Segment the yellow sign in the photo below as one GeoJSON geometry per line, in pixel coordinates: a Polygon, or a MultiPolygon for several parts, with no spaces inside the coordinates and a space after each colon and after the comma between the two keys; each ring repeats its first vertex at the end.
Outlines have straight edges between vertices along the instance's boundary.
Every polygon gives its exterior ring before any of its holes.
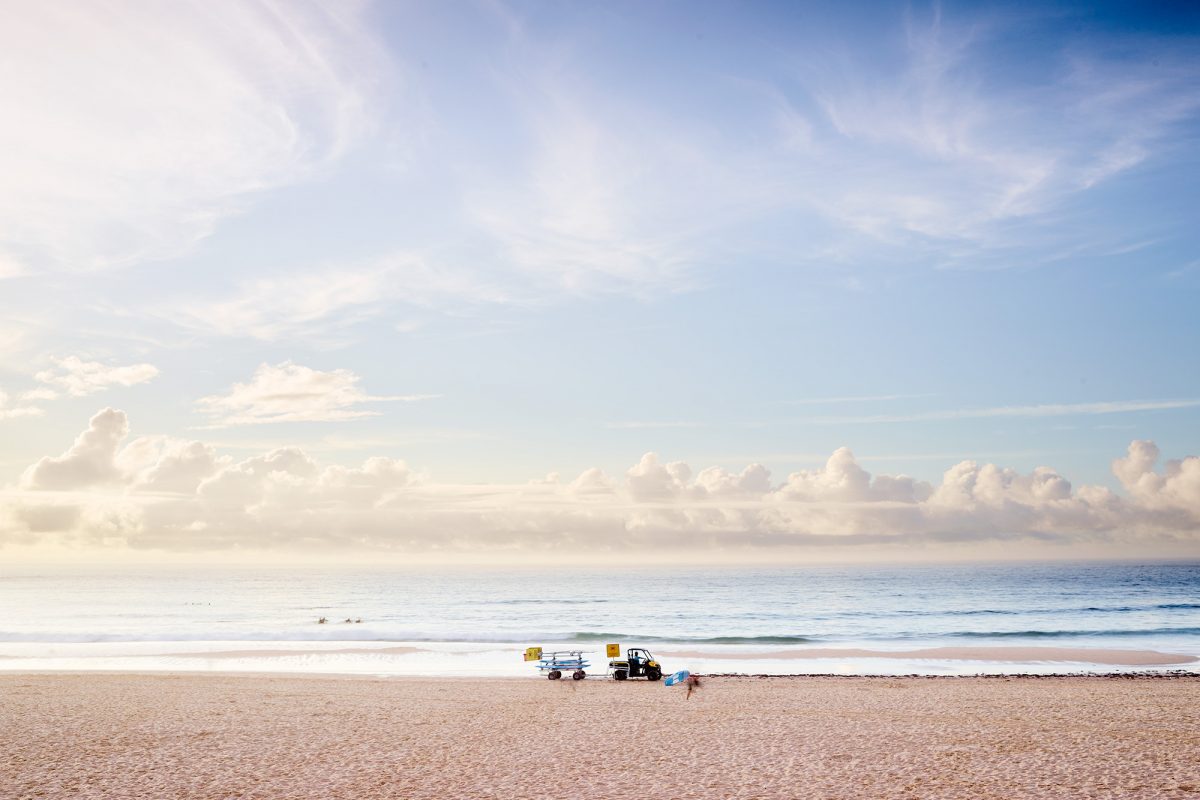
{"type": "Polygon", "coordinates": [[[530,647],[525,650],[524,661],[535,661],[540,659],[542,655],[542,647],[530,647]]]}
{"type": "Polygon", "coordinates": [[[606,644],[607,657],[612,658],[619,658],[621,654],[620,645],[616,643],[606,644]]]}

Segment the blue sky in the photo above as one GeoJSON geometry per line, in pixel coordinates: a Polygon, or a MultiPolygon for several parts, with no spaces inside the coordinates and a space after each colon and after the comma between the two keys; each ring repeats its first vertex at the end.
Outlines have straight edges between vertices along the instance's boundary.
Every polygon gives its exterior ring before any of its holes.
{"type": "MultiPolygon", "coordinates": [[[[938,532],[1064,537],[1081,552],[1117,537],[1123,552],[1194,552],[1200,523],[1199,461],[1164,464],[1200,452],[1198,157],[1198,15],[1169,5],[809,4],[243,4],[217,8],[205,4],[21,7],[0,37],[10,121],[0,135],[0,351],[0,476],[9,508],[0,523],[16,547],[224,548],[238,536],[197,543],[179,531],[220,528],[206,505],[227,475],[259,475],[251,464],[281,447],[301,450],[317,472],[403,462],[406,477],[370,496],[380,530],[440,523],[392,516],[433,503],[462,526],[462,549],[488,548],[522,528],[544,531],[516,550],[564,550],[562,527],[513,488],[553,472],[554,505],[620,551],[637,527],[636,469],[647,452],[690,467],[663,498],[728,514],[695,476],[709,466],[735,475],[754,462],[770,469],[770,482],[736,503],[756,520],[715,524],[723,547],[754,547],[756,532],[851,536],[878,529],[928,542],[938,532]],[[943,526],[880,517],[883,506],[863,506],[851,522],[800,511],[763,523],[791,475],[825,475],[844,446],[863,471],[929,483],[902,501],[922,508],[960,461],[1010,470],[1003,491],[943,526]],[[167,492],[147,478],[192,442],[208,464],[167,492]],[[1153,442],[1164,457],[1124,482],[1112,467],[1134,442],[1153,442]],[[1070,481],[1069,495],[1036,500],[1020,485],[1042,467],[1070,481]],[[597,510],[571,493],[590,469],[604,474],[612,502],[597,510]],[[1051,520],[1041,502],[1086,504],[1084,517],[1051,520]],[[982,522],[978,506],[1021,505],[1018,517],[982,522]],[[116,438],[96,453],[72,441],[87,429],[116,438]],[[1090,486],[1129,506],[1102,519],[1090,486]],[[38,478],[39,459],[59,459],[64,472],[38,478]],[[187,507],[165,521],[151,519],[171,502],[187,507]],[[108,406],[124,419],[88,420],[108,406]]],[[[295,525],[254,511],[269,504],[256,494],[222,530],[295,525]]],[[[883,503],[868,490],[805,502],[883,503]]],[[[409,546],[382,533],[368,545],[404,551],[409,546]]]]}

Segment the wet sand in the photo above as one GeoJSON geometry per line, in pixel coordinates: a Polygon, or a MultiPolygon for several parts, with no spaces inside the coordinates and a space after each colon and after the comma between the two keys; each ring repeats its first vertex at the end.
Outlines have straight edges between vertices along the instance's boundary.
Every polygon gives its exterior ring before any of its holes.
{"type": "Polygon", "coordinates": [[[543,798],[1065,798],[1200,798],[1200,677],[828,678],[713,678],[690,700],[681,688],[636,682],[499,679],[369,678],[221,675],[0,674],[0,798],[543,798]]]}
{"type": "Polygon", "coordinates": [[[896,651],[886,651],[851,648],[798,648],[749,654],[743,653],[717,653],[694,651],[660,651],[660,657],[675,658],[797,660],[839,658],[929,659],[940,661],[977,661],[1027,664],[1036,663],[1064,663],[1115,666],[1164,666],[1192,664],[1200,660],[1193,656],[1145,650],[1109,649],[1055,647],[1012,647],[983,646],[979,647],[943,647],[896,651]]]}

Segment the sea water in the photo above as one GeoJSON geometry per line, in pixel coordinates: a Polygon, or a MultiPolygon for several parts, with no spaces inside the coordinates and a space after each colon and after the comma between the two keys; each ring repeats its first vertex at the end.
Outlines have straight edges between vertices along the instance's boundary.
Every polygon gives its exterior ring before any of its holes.
{"type": "MultiPolygon", "coordinates": [[[[60,569],[0,566],[0,671],[45,669],[289,671],[391,675],[533,675],[536,671],[521,659],[524,647],[582,650],[602,674],[606,642],[680,655],[660,657],[668,671],[685,667],[697,672],[908,674],[1121,671],[1089,662],[1085,651],[1099,649],[1149,650],[1200,657],[1200,564],[1196,563],[1042,564],[748,568],[537,569],[333,568],[60,569]],[[779,657],[815,649],[865,649],[884,653],[963,646],[1078,648],[1083,655],[1074,662],[855,656],[799,660],[779,657]]],[[[1156,669],[1198,669],[1190,664],[1156,669]]]]}

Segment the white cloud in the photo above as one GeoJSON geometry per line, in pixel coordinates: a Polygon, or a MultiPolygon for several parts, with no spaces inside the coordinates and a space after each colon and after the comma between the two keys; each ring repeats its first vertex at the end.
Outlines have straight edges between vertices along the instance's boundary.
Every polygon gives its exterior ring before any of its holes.
{"type": "MultiPolygon", "coordinates": [[[[158,369],[149,364],[136,364],[122,367],[108,366],[98,362],[85,362],[75,356],[59,359],[52,359],[55,368],[39,372],[34,376],[38,381],[55,386],[73,396],[80,397],[90,395],[113,386],[131,386],[151,380],[158,374],[158,369]]],[[[60,391],[47,387],[39,387],[19,393],[16,404],[10,402],[10,396],[0,389],[0,420],[43,415],[45,410],[33,403],[57,399],[60,391]]]]}
{"type": "Polygon", "coordinates": [[[537,96],[550,101],[528,115],[535,128],[528,162],[520,175],[504,175],[478,182],[468,201],[475,225],[497,243],[518,275],[556,291],[575,293],[618,290],[634,292],[681,284],[699,251],[681,235],[680,220],[671,218],[685,198],[676,193],[668,203],[651,203],[646,195],[661,195],[688,173],[677,163],[682,152],[651,136],[635,143],[631,128],[608,130],[599,122],[596,106],[584,111],[568,99],[573,92],[548,85],[537,96]]]}
{"type": "MultiPolygon", "coordinates": [[[[429,197],[445,227],[401,253],[370,263],[296,269],[170,304],[163,316],[192,329],[277,342],[301,332],[338,340],[347,327],[400,301],[416,305],[535,300],[577,293],[681,291],[732,265],[926,264],[970,266],[1027,263],[1082,247],[1128,246],[1127,233],[1063,223],[1061,211],[1075,197],[1151,158],[1197,108],[1194,58],[1169,43],[1130,43],[1123,57],[1051,36],[1039,84],[1005,78],[989,37],[1014,35],[998,15],[961,12],[912,21],[905,41],[858,39],[839,50],[838,37],[814,27],[766,65],[753,58],[704,84],[713,101],[692,105],[697,73],[668,64],[650,92],[606,85],[593,59],[608,57],[611,41],[568,49],[536,23],[490,31],[495,46],[456,62],[455,77],[475,84],[495,130],[485,137],[429,137],[416,159],[444,192],[429,197]]],[[[177,255],[264,189],[296,182],[331,164],[371,127],[379,81],[401,69],[383,58],[360,5],[298,2],[136,4],[116,12],[85,4],[65,10],[28,4],[6,18],[0,48],[22,67],[0,86],[18,116],[0,132],[0,170],[7,178],[0,206],[9,241],[0,241],[1,275],[47,265],[90,268],[177,255]]],[[[429,104],[441,116],[431,127],[470,132],[479,121],[477,104],[429,104]]],[[[420,88],[433,94],[445,87],[432,77],[420,88]]]]}
{"type": "Polygon", "coordinates": [[[1122,495],[1100,486],[1076,487],[1049,466],[1023,473],[996,465],[965,461],[948,468],[936,487],[901,476],[871,475],[842,447],[821,468],[793,473],[782,484],[772,484],[767,468],[755,463],[736,473],[712,466],[696,473],[684,462],[663,463],[651,452],[641,458],[621,485],[593,467],[565,486],[555,477],[528,484],[438,484],[393,458],[371,457],[358,466],[323,465],[299,447],[283,447],[235,462],[205,443],[144,436],[120,447],[128,428],[124,413],[109,409],[98,414],[64,456],[43,459],[26,470],[22,488],[7,494],[0,542],[97,545],[172,550],[270,548],[319,552],[388,550],[480,556],[499,551],[521,554],[669,553],[683,546],[690,554],[767,553],[778,550],[884,554],[905,549],[970,555],[988,547],[1034,556],[1050,545],[1056,553],[1090,552],[1096,546],[1129,556],[1159,553],[1196,553],[1200,545],[1200,458],[1191,455],[1155,471],[1159,451],[1152,442],[1135,441],[1112,468],[1127,492],[1122,495]]]}
{"type": "MultiPolygon", "coordinates": [[[[9,395],[0,389],[0,420],[12,419],[21,417],[38,416],[42,415],[44,412],[41,408],[25,404],[14,405],[10,405],[9,395]]],[[[20,402],[25,403],[30,400],[39,399],[22,395],[20,402]]]]}
{"type": "Polygon", "coordinates": [[[247,337],[273,341],[301,333],[310,334],[334,324],[340,327],[351,324],[361,317],[372,313],[385,297],[385,274],[378,270],[360,272],[337,270],[272,278],[262,278],[245,283],[229,298],[204,304],[189,304],[181,310],[184,316],[170,315],[175,321],[188,327],[226,336],[247,337]]]}
{"type": "Polygon", "coordinates": [[[749,153],[722,146],[718,136],[704,135],[722,124],[706,117],[664,109],[659,97],[606,85],[590,59],[609,55],[566,50],[555,37],[542,35],[535,25],[509,25],[497,32],[504,44],[475,65],[483,81],[498,88],[492,100],[504,111],[496,121],[499,134],[514,144],[506,158],[476,158],[456,165],[455,178],[462,183],[464,225],[472,231],[476,255],[501,263],[515,292],[541,298],[622,292],[638,295],[689,290],[700,282],[699,270],[731,251],[722,235],[758,210],[780,208],[769,164],[762,163],[769,146],[749,153]]]}
{"type": "Polygon", "coordinates": [[[666,464],[661,463],[656,453],[648,452],[642,456],[641,460],[627,471],[626,475],[630,494],[636,500],[656,500],[674,498],[687,492],[692,469],[685,463],[677,461],[666,464]]]}
{"type": "Polygon", "coordinates": [[[719,467],[713,466],[700,471],[696,478],[696,487],[708,496],[764,495],[771,490],[770,471],[761,464],[753,463],[744,468],[740,474],[731,473],[719,467]]]}
{"type": "MultiPolygon", "coordinates": [[[[161,315],[172,323],[204,333],[272,341],[295,337],[340,343],[348,328],[401,305],[423,308],[458,305],[505,303],[513,299],[488,277],[463,269],[450,269],[437,266],[428,259],[415,254],[398,252],[355,265],[264,277],[239,284],[231,294],[219,300],[179,303],[161,315]]],[[[409,320],[394,327],[398,332],[413,332],[421,323],[409,320]]]]}
{"type": "Polygon", "coordinates": [[[115,462],[118,446],[129,430],[125,413],[108,407],[91,418],[88,429],[79,435],[70,449],[60,456],[43,458],[26,470],[21,482],[26,488],[59,490],[76,489],[121,481],[122,475],[115,462]]]}
{"type": "Polygon", "coordinates": [[[159,370],[151,364],[145,363],[118,367],[105,365],[99,362],[86,362],[75,356],[53,360],[55,368],[37,373],[34,377],[39,381],[64,389],[72,396],[82,397],[101,391],[115,385],[127,387],[150,381],[159,374],[159,370]]]}
{"type": "Polygon", "coordinates": [[[57,399],[59,395],[57,391],[44,387],[40,387],[34,389],[22,392],[20,396],[22,401],[44,401],[57,399]]]}
{"type": "Polygon", "coordinates": [[[815,133],[796,158],[811,156],[823,163],[811,185],[820,190],[804,197],[812,209],[849,230],[887,244],[904,244],[938,256],[942,264],[990,264],[996,252],[1038,246],[1059,253],[1083,246],[1116,247],[1110,232],[1069,225],[1060,217],[1050,238],[1035,225],[1022,228],[1021,223],[1058,210],[1075,195],[1145,161],[1178,122],[1196,114],[1200,102],[1193,89],[1198,74],[1184,44],[1175,48],[1162,41],[1126,41],[1127,51],[1119,56],[1070,37],[1038,55],[1047,66],[1039,83],[998,80],[992,47],[1031,25],[1028,14],[1010,21],[993,12],[987,20],[969,14],[934,11],[928,18],[910,17],[904,48],[843,49],[832,39],[797,56],[796,75],[808,95],[780,102],[790,117],[800,116],[815,133]],[[833,136],[820,132],[832,126],[833,136]]]}
{"type": "Polygon", "coordinates": [[[603,470],[593,467],[582,472],[569,486],[571,492],[578,495],[608,495],[616,492],[616,484],[603,470]]]}
{"type": "MultiPolygon", "coordinates": [[[[1119,229],[1068,213],[1083,194],[1153,158],[1200,109],[1195,62],[1187,45],[1129,39],[1120,55],[1081,38],[1058,36],[1039,55],[1039,79],[1014,78],[1001,53],[1015,35],[1060,21],[962,10],[909,15],[903,34],[848,38],[812,25],[809,33],[779,44],[782,71],[756,65],[723,73],[704,89],[737,116],[736,126],[659,93],[615,92],[597,80],[593,59],[605,55],[583,46],[568,51],[537,35],[538,25],[509,27],[510,45],[489,61],[489,79],[500,82],[508,112],[498,124],[522,146],[512,163],[464,169],[469,224],[504,256],[511,280],[569,293],[681,291],[692,287],[727,262],[769,264],[991,268],[1041,262],[1074,253],[1126,252],[1150,237],[1133,219],[1119,229]]],[[[655,80],[688,97],[694,73],[671,67],[655,80]]]]}
{"type": "Polygon", "coordinates": [[[133,440],[116,454],[115,464],[134,490],[150,492],[194,493],[200,483],[231,462],[227,456],[218,456],[214,446],[198,441],[189,441],[161,436],[148,436],[133,440]]]}
{"type": "Polygon", "coordinates": [[[891,501],[912,503],[925,499],[930,492],[929,485],[904,476],[873,476],[859,466],[852,452],[843,447],[834,452],[821,470],[793,472],[778,492],[788,500],[851,502],[891,501]]]}
{"type": "Polygon", "coordinates": [[[318,483],[318,494],[330,501],[369,507],[383,505],[393,499],[398,491],[413,484],[417,477],[402,460],[376,456],[367,459],[360,468],[349,468],[338,466],[327,467],[321,472],[318,483]]]}
{"type": "Polygon", "coordinates": [[[235,384],[228,394],[203,397],[197,403],[199,409],[213,418],[212,427],[290,422],[337,421],[376,415],[380,412],[359,408],[365,404],[396,401],[414,401],[436,397],[432,395],[371,396],[358,387],[359,376],[348,370],[321,371],[288,362],[273,366],[265,364],[259,366],[250,382],[235,384]]]}
{"type": "Polygon", "coordinates": [[[10,8],[0,29],[0,47],[10,68],[0,72],[0,92],[6,99],[6,123],[0,130],[0,173],[5,176],[0,215],[5,221],[0,253],[31,268],[87,270],[175,256],[209,233],[220,218],[239,210],[251,193],[301,180],[343,153],[368,127],[367,107],[380,56],[357,3],[252,2],[234,4],[197,2],[52,5],[32,3],[10,8]]]}
{"type": "Polygon", "coordinates": [[[310,496],[308,490],[319,475],[319,469],[313,460],[299,448],[282,448],[259,457],[252,458],[225,468],[200,484],[197,493],[204,500],[217,506],[241,509],[271,505],[286,507],[291,503],[298,503],[300,508],[307,503],[310,496]]]}
{"type": "Polygon", "coordinates": [[[1131,443],[1126,456],[1114,460],[1112,467],[1113,472],[1130,495],[1147,508],[1188,514],[1200,520],[1200,457],[1191,456],[1180,460],[1167,461],[1163,474],[1154,471],[1160,454],[1157,446],[1151,441],[1138,440],[1131,443]]]}

